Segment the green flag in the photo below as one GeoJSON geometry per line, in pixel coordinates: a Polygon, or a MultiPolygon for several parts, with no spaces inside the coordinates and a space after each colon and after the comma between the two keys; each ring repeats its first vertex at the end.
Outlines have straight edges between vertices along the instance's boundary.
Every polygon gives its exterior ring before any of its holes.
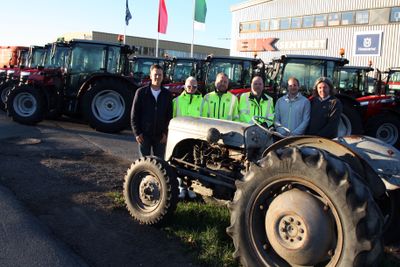
{"type": "Polygon", "coordinates": [[[206,15],[207,11],[206,0],[195,0],[195,4],[194,21],[194,25],[195,29],[201,30],[205,30],[205,23],[206,15]]]}

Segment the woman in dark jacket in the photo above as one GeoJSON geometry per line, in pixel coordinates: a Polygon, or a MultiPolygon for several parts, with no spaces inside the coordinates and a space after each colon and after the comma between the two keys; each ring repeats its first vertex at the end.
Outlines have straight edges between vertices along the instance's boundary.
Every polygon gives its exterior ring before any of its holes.
{"type": "Polygon", "coordinates": [[[342,105],[339,99],[334,96],[334,90],[332,82],[326,77],[322,77],[317,79],[314,85],[313,96],[311,103],[311,107],[310,120],[307,132],[307,134],[320,136],[328,138],[333,138],[337,137],[339,125],[341,117],[342,109],[342,105]]]}

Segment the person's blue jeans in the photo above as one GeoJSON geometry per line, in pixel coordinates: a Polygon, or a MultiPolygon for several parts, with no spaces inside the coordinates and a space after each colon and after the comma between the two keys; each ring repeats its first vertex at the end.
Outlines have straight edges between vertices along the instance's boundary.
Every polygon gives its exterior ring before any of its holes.
{"type": "Polygon", "coordinates": [[[141,157],[146,156],[150,156],[152,151],[153,153],[153,155],[158,157],[164,159],[165,150],[166,148],[166,144],[161,144],[158,139],[158,141],[155,141],[148,137],[145,137],[144,135],[144,142],[141,144],[138,143],[139,153],[141,157]]]}

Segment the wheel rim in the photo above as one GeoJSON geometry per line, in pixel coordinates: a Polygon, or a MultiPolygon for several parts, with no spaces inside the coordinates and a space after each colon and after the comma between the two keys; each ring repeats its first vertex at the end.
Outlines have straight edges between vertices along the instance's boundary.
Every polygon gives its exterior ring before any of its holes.
{"type": "Polygon", "coordinates": [[[14,110],[19,116],[24,117],[28,117],[34,114],[37,109],[37,101],[35,97],[32,94],[24,92],[25,93],[20,93],[16,95],[13,101],[13,108],[14,110]]]}
{"type": "MultiPolygon", "coordinates": [[[[251,244],[258,255],[258,258],[264,260],[264,265],[268,265],[274,262],[280,266],[293,265],[294,263],[290,261],[291,259],[281,257],[279,253],[275,250],[274,243],[269,240],[267,234],[267,212],[277,197],[290,189],[306,192],[305,194],[312,192],[314,198],[323,204],[324,210],[333,226],[331,242],[330,246],[324,252],[318,251],[320,258],[320,262],[309,264],[301,264],[304,265],[312,265],[322,263],[328,266],[336,266],[343,249],[343,232],[341,222],[338,214],[331,200],[316,186],[306,181],[294,178],[284,178],[267,185],[262,189],[251,203],[249,222],[250,222],[249,233],[251,244]]],[[[296,242],[290,242],[290,237],[286,241],[290,243],[283,244],[283,246],[297,251],[298,255],[302,253],[304,242],[303,238],[307,239],[310,234],[306,229],[308,224],[301,216],[297,216],[296,210],[293,210],[285,215],[276,218],[276,224],[279,228],[279,223],[289,222],[285,227],[291,230],[293,235],[298,240],[292,239],[296,242]],[[299,222],[306,227],[297,227],[292,229],[288,228],[299,222]],[[302,233],[300,229],[304,229],[302,233]],[[298,237],[302,237],[299,241],[298,237]]],[[[281,227],[276,230],[277,235],[281,235],[285,241],[285,234],[281,227]]]]}
{"type": "Polygon", "coordinates": [[[341,117],[338,128],[338,136],[340,137],[349,135],[352,133],[352,129],[351,122],[348,117],[344,114],[342,114],[341,117]]]}
{"type": "Polygon", "coordinates": [[[130,185],[130,197],[137,207],[144,212],[149,213],[157,209],[161,199],[160,181],[157,176],[150,172],[144,171],[143,172],[137,173],[133,179],[130,185]]]}
{"type": "Polygon", "coordinates": [[[377,129],[376,133],[376,137],[381,140],[389,144],[394,145],[397,141],[399,136],[399,132],[396,126],[397,125],[395,125],[391,123],[384,123],[377,129]]]}
{"type": "Polygon", "coordinates": [[[125,110],[125,100],[120,94],[113,90],[103,90],[94,96],[91,106],[92,112],[96,119],[104,123],[112,123],[117,121],[121,119],[124,114],[125,110]]]}

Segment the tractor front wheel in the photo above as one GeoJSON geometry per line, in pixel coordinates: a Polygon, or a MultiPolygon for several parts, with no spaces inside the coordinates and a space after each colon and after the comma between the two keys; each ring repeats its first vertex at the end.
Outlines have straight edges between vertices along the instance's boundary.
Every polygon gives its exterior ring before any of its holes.
{"type": "Polygon", "coordinates": [[[132,164],[125,177],[124,187],[123,192],[126,205],[128,210],[133,218],[141,224],[152,225],[162,224],[175,210],[178,200],[178,181],[175,174],[172,170],[168,163],[161,159],[156,157],[142,157],[132,164]]]}
{"type": "Polygon", "coordinates": [[[14,86],[7,96],[6,105],[6,109],[9,116],[11,116],[14,121],[24,124],[33,125],[43,120],[44,113],[45,107],[45,103],[44,98],[40,90],[32,87],[28,85],[24,85],[15,87],[14,86]]]}

